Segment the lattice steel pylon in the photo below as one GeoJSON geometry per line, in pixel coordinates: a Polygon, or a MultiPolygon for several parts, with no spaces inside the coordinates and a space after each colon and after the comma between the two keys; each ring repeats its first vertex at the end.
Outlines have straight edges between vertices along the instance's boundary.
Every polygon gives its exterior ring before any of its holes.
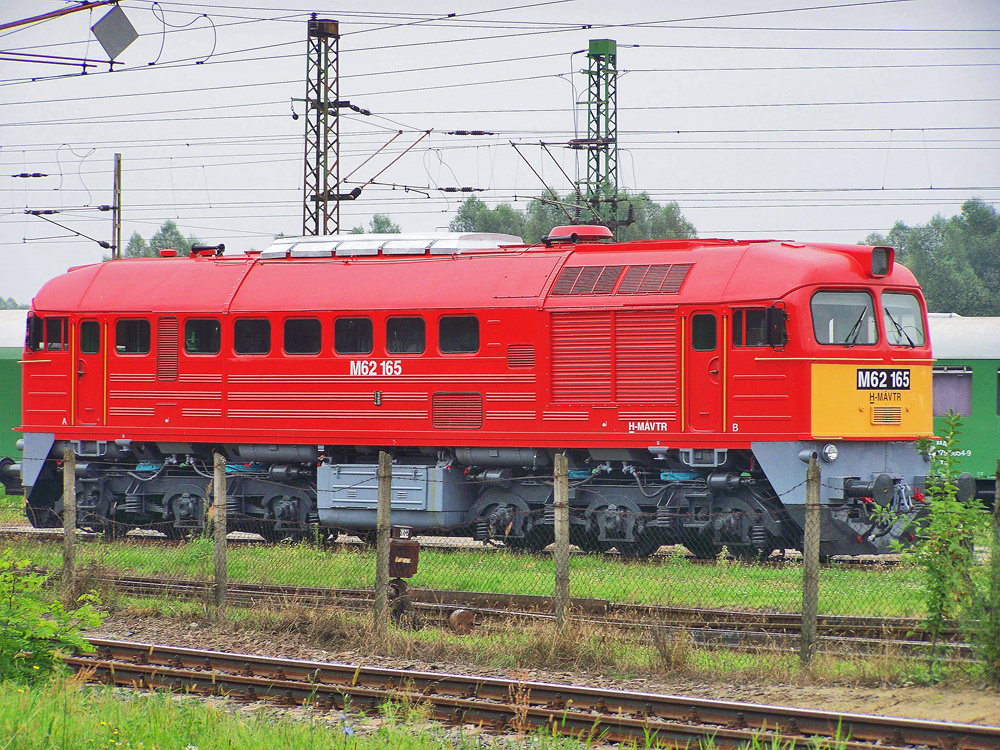
{"type": "Polygon", "coordinates": [[[617,213],[618,177],[617,114],[616,106],[617,78],[616,41],[607,39],[593,39],[589,41],[588,60],[588,136],[584,145],[588,153],[586,177],[584,195],[593,206],[603,222],[614,230],[619,225],[617,213]]]}
{"type": "Polygon", "coordinates": [[[314,13],[308,23],[308,40],[306,89],[303,230],[303,235],[339,234],[340,218],[339,201],[337,197],[339,182],[339,26],[336,20],[318,19],[314,13]]]}

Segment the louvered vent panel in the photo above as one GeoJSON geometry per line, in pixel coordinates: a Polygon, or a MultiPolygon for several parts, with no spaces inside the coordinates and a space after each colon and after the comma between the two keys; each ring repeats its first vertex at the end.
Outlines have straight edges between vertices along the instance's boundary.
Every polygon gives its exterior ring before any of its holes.
{"type": "Polygon", "coordinates": [[[483,398],[481,393],[456,393],[441,392],[432,394],[432,422],[435,429],[481,429],[483,421],[483,398]]]}
{"type": "Polygon", "coordinates": [[[649,266],[629,266],[624,277],[617,294],[635,294],[649,266]]]}
{"type": "Polygon", "coordinates": [[[558,296],[564,296],[570,294],[576,281],[580,274],[582,268],[578,267],[565,267],[561,272],[554,285],[553,284],[552,294],[558,296]]]}
{"type": "Polygon", "coordinates": [[[693,264],[688,263],[684,264],[675,264],[671,266],[663,281],[659,291],[664,294],[675,294],[679,293],[685,279],[693,264]]]}
{"type": "Polygon", "coordinates": [[[535,366],[535,351],[533,345],[509,345],[507,352],[507,360],[509,368],[530,368],[535,366]]]}
{"type": "Polygon", "coordinates": [[[895,406],[872,406],[871,423],[874,425],[900,425],[902,421],[902,412],[901,407],[895,406]]]}
{"type": "Polygon", "coordinates": [[[179,323],[177,317],[165,316],[157,319],[157,380],[166,382],[176,381],[178,377],[179,337],[179,323]]]}
{"type": "Polygon", "coordinates": [[[588,295],[593,294],[594,288],[604,268],[603,266],[590,266],[583,268],[575,284],[571,293],[574,295],[588,295]]]}
{"type": "Polygon", "coordinates": [[[592,292],[596,295],[607,295],[612,293],[616,284],[624,269],[624,266],[606,266],[603,270],[592,292]]]}
{"type": "Polygon", "coordinates": [[[677,403],[677,384],[678,362],[676,316],[673,310],[618,312],[615,319],[616,393],[618,402],[653,402],[673,405],[677,403]]]}
{"type": "Polygon", "coordinates": [[[656,294],[660,292],[660,288],[670,268],[669,264],[664,265],[653,265],[649,267],[637,291],[638,294],[656,294]]]}
{"type": "Polygon", "coordinates": [[[611,400],[610,334],[611,330],[611,318],[609,312],[584,313],[573,312],[569,313],[552,313],[552,380],[553,402],[602,402],[611,400]]]}

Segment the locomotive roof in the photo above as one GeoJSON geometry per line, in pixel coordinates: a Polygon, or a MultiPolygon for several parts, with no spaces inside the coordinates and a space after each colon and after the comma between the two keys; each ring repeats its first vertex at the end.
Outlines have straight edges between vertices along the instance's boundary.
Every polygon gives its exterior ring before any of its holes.
{"type": "Polygon", "coordinates": [[[951,313],[932,313],[928,315],[932,350],[935,359],[987,359],[1000,360],[1000,317],[965,317],[951,313]]]}
{"type": "Polygon", "coordinates": [[[800,286],[811,284],[915,285],[912,273],[898,265],[885,279],[870,276],[870,246],[801,244],[775,241],[693,240],[636,242],[621,244],[555,244],[550,248],[507,243],[520,240],[512,236],[449,233],[420,235],[343,235],[335,237],[283,238],[263,252],[215,257],[125,259],[76,268],[46,284],[33,301],[36,310],[125,313],[190,313],[396,309],[480,309],[517,306],[581,307],[627,307],[646,300],[670,305],[689,300],[734,302],[778,299],[800,286]],[[607,268],[622,280],[614,294],[599,284],[579,287],[560,274],[567,266],[582,279],[598,280],[607,268]],[[628,281],[649,270],[658,285],[628,281]]]}

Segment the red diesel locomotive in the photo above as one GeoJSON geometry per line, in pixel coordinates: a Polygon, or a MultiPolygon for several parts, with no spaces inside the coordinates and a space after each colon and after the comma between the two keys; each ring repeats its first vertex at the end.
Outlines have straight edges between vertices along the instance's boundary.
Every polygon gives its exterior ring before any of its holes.
{"type": "Polygon", "coordinates": [[[822,459],[823,555],[887,552],[919,508],[928,463],[915,450],[914,439],[931,433],[931,360],[923,298],[911,272],[895,263],[892,248],[765,241],[697,240],[614,243],[604,227],[559,227],[537,247],[505,235],[345,235],[278,239],[267,251],[233,255],[199,247],[187,258],[125,259],[72,269],[43,286],[29,314],[23,369],[23,459],[19,467],[30,520],[40,527],[60,523],[63,447],[70,443],[78,455],[78,516],[86,527],[159,523],[169,533],[182,533],[204,521],[212,451],[221,451],[228,460],[228,514],[243,526],[278,536],[313,525],[366,533],[375,527],[377,451],[388,450],[394,457],[393,520],[425,532],[457,532],[537,549],[552,540],[552,456],[564,449],[570,459],[572,539],[583,548],[645,556],[664,543],[682,543],[699,556],[717,555],[722,546],[743,557],[801,545],[805,495],[803,459],[814,453],[822,459]],[[894,524],[879,523],[871,512],[878,505],[900,512],[894,524]]]}

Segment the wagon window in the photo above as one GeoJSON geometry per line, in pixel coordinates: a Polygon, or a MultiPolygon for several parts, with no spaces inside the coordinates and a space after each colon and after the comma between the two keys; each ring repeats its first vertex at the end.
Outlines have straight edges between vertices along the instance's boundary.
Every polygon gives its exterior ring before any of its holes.
{"type": "Polygon", "coordinates": [[[192,354],[218,354],[221,350],[221,326],[218,320],[212,319],[189,319],[185,322],[184,335],[184,342],[185,352],[192,354]]]}
{"type": "Polygon", "coordinates": [[[439,327],[439,345],[442,353],[473,353],[479,350],[479,326],[478,319],[474,316],[449,316],[440,318],[439,327]]]}
{"type": "Polygon", "coordinates": [[[146,354],[150,352],[151,336],[151,328],[149,320],[139,319],[124,319],[116,321],[115,332],[115,349],[120,354],[146,354]]]}
{"type": "Polygon", "coordinates": [[[882,304],[884,316],[884,325],[887,342],[891,345],[915,347],[925,344],[925,335],[920,304],[914,295],[907,293],[885,292],[882,296],[882,304]]]}
{"type": "Polygon", "coordinates": [[[373,325],[370,318],[340,318],[335,321],[334,342],[334,349],[337,354],[370,354],[373,350],[373,325]]]}
{"type": "Polygon", "coordinates": [[[96,321],[91,320],[89,321],[83,321],[80,325],[80,352],[86,354],[98,354],[100,351],[100,324],[96,321]]]}
{"type": "Polygon", "coordinates": [[[237,355],[267,355],[271,349],[271,325],[268,319],[237,319],[234,324],[234,350],[237,355]]]}
{"type": "Polygon", "coordinates": [[[970,416],[972,409],[972,388],[973,374],[971,369],[966,367],[936,367],[933,371],[933,416],[938,417],[946,416],[949,411],[966,416],[970,416]]]}
{"type": "Polygon", "coordinates": [[[766,347],[766,311],[762,308],[751,308],[743,310],[735,310],[733,314],[733,346],[738,347],[766,347]]]}
{"type": "Polygon", "coordinates": [[[692,348],[696,351],[711,351],[715,350],[717,342],[717,330],[716,318],[714,314],[697,314],[692,317],[692,348]]]}
{"type": "Polygon", "coordinates": [[[823,345],[837,345],[848,346],[877,344],[879,339],[872,297],[867,292],[821,291],[813,295],[811,305],[814,333],[817,342],[823,345]]]}
{"type": "Polygon", "coordinates": [[[320,320],[313,318],[304,318],[302,319],[287,319],[284,324],[284,351],[289,354],[318,354],[322,348],[322,326],[320,320]]]}
{"type": "Polygon", "coordinates": [[[399,318],[388,318],[386,325],[386,345],[388,353],[402,353],[419,354],[425,350],[425,324],[423,318],[413,317],[401,317],[399,318]]]}

